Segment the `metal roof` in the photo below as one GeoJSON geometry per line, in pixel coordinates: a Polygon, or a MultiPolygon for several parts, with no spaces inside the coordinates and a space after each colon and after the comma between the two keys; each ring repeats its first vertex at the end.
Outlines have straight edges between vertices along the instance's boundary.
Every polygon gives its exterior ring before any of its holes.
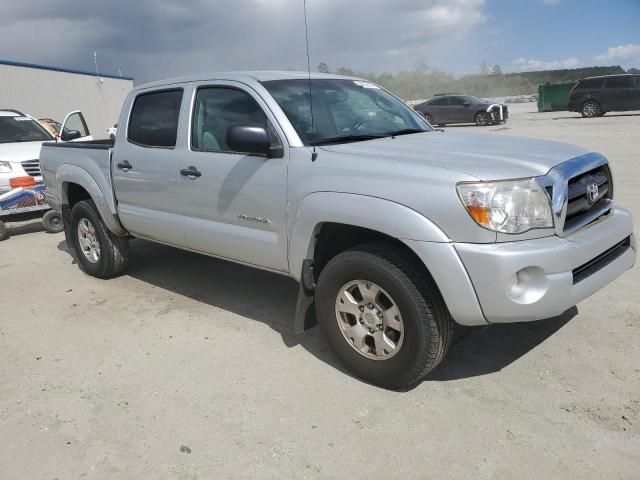
{"type": "Polygon", "coordinates": [[[67,73],[91,76],[96,77],[96,76],[101,77],[125,80],[133,81],[134,77],[123,76],[112,74],[108,74],[100,72],[94,72],[72,69],[58,67],[45,65],[26,63],[0,59],[0,65],[4,65],[20,67],[37,69],[67,73]]]}
{"type": "MultiPolygon", "coordinates": [[[[263,82],[273,80],[283,80],[298,79],[305,80],[309,78],[309,73],[305,71],[237,71],[233,72],[228,72],[206,73],[168,79],[144,84],[137,86],[134,90],[143,90],[148,88],[165,86],[192,82],[218,80],[236,81],[243,83],[263,82]]],[[[311,79],[349,79],[367,81],[356,77],[311,72],[311,79]]]]}

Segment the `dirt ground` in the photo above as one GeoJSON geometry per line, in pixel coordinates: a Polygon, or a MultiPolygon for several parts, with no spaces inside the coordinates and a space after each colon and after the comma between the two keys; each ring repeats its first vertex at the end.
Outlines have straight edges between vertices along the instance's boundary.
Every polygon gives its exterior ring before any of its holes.
{"type": "MultiPolygon", "coordinates": [[[[12,228],[12,238],[0,244],[0,478],[4,480],[47,479],[399,479],[640,479],[640,306],[637,268],[561,317],[527,324],[498,326],[472,333],[452,348],[444,363],[418,387],[407,393],[388,392],[354,379],[342,370],[317,328],[298,338],[291,329],[297,286],[286,278],[138,240],[133,242],[130,272],[119,278],[101,282],[80,272],[66,249],[63,234],[46,235],[35,221],[12,228]]],[[[609,115],[587,121],[570,112],[535,114],[533,104],[515,105],[509,125],[483,129],[491,134],[529,136],[573,143],[606,154],[614,167],[617,202],[630,208],[640,222],[640,114],[609,115]]],[[[477,131],[477,127],[450,127],[477,131]]]]}

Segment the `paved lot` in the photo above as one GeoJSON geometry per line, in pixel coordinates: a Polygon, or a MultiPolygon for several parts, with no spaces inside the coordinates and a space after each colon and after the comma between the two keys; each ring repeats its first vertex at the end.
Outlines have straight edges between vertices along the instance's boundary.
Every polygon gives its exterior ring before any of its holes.
{"type": "MultiPolygon", "coordinates": [[[[65,247],[62,234],[48,235],[34,221],[15,228],[11,239],[0,244],[1,309],[0,324],[0,479],[271,479],[448,478],[471,479],[636,479],[640,477],[640,327],[639,272],[637,268],[562,317],[528,324],[495,327],[472,334],[453,347],[444,364],[431,377],[409,393],[393,393],[364,384],[342,371],[316,328],[298,339],[290,328],[297,286],[289,279],[141,241],[133,241],[131,268],[126,276],[102,282],[80,272],[65,247]]],[[[586,121],[569,112],[538,114],[528,105],[516,105],[509,125],[484,129],[492,134],[519,135],[571,142],[609,156],[616,176],[616,197],[640,219],[640,115],[613,115],[586,121]]]]}

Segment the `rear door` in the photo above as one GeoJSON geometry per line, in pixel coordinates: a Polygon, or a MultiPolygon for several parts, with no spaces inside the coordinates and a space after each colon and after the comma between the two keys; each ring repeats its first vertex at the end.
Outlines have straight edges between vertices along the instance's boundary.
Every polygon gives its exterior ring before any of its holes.
{"type": "Polygon", "coordinates": [[[632,95],[632,105],[634,110],[640,110],[640,76],[635,76],[634,79],[634,87],[632,95]]]}
{"type": "Polygon", "coordinates": [[[449,116],[449,110],[450,102],[448,96],[443,96],[435,99],[430,102],[428,110],[432,115],[434,124],[446,123],[450,121],[449,116]]]}
{"type": "Polygon", "coordinates": [[[125,104],[124,111],[128,112],[128,119],[121,119],[120,126],[121,133],[116,138],[112,161],[112,173],[120,220],[126,229],[134,235],[178,246],[184,246],[184,225],[178,188],[178,178],[176,142],[180,125],[180,112],[183,96],[183,88],[179,86],[159,90],[143,91],[125,104]]]}
{"type": "Polygon", "coordinates": [[[60,139],[63,141],[84,141],[93,140],[86,122],[81,111],[77,110],[69,113],[65,118],[60,129],[60,139]]]}
{"type": "Polygon", "coordinates": [[[611,77],[606,79],[603,90],[605,99],[603,107],[604,111],[610,110],[619,111],[630,110],[634,109],[634,94],[635,84],[633,76],[619,76],[617,77],[611,77]]]}

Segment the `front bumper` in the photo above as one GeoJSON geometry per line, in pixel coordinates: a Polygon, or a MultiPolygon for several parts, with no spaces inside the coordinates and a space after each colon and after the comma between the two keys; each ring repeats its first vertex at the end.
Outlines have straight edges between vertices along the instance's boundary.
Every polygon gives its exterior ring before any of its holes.
{"type": "Polygon", "coordinates": [[[454,247],[466,269],[472,283],[485,319],[490,323],[504,323],[537,320],[559,315],[604,287],[634,265],[637,250],[631,217],[626,209],[616,207],[607,215],[570,236],[562,238],[557,236],[523,241],[489,244],[477,244],[455,243],[454,247]],[[616,245],[621,245],[614,251],[610,250],[616,245]]]}

